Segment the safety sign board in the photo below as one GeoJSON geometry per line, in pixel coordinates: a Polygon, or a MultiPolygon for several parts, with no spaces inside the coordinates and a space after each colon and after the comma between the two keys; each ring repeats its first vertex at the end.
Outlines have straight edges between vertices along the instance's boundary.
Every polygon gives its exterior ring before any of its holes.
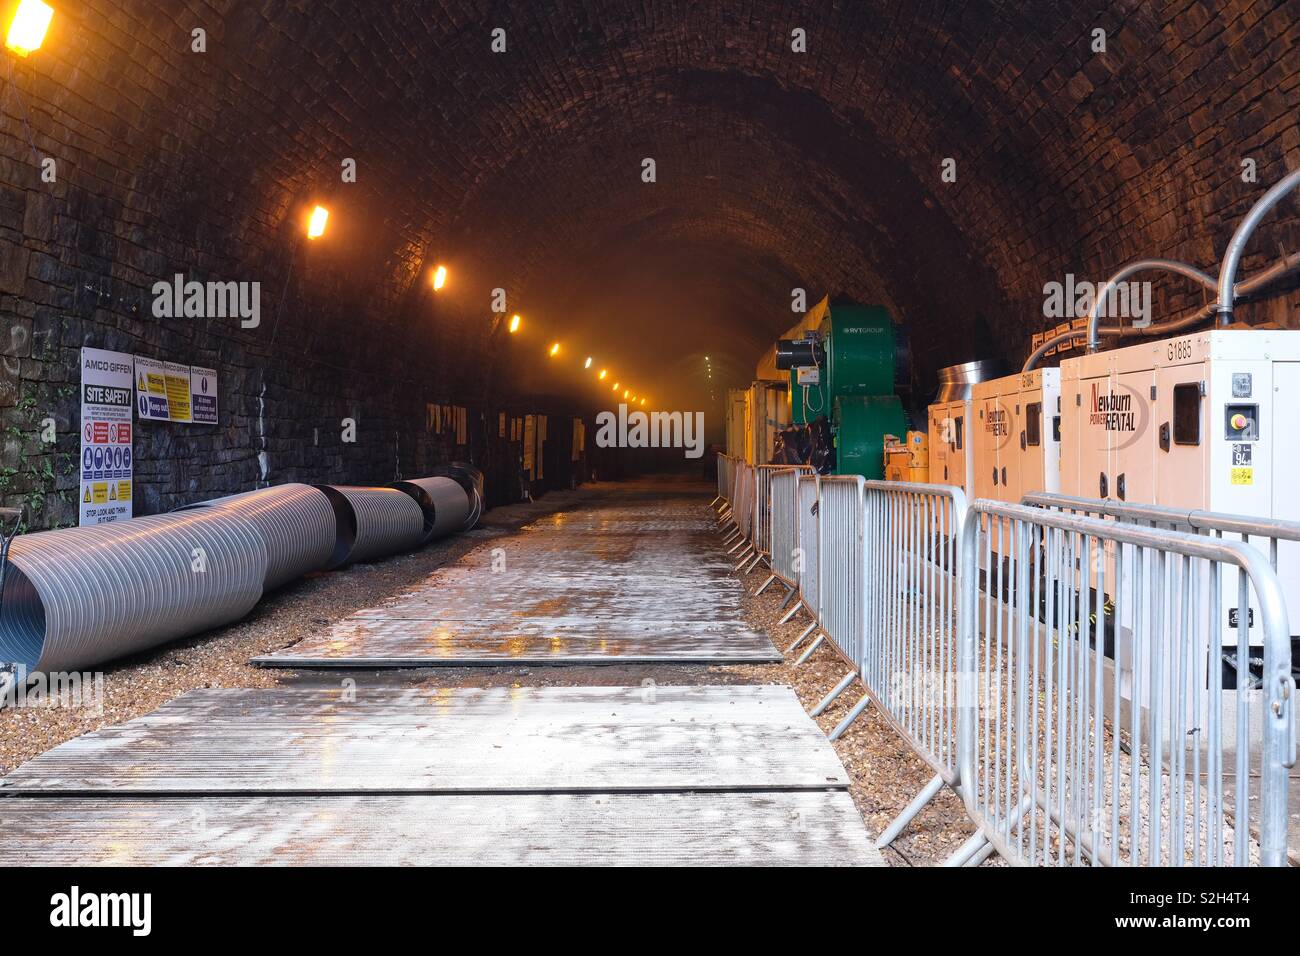
{"type": "Polygon", "coordinates": [[[134,373],[136,396],[136,411],[141,420],[171,421],[164,362],[136,355],[134,359],[134,373]]]}
{"type": "Polygon", "coordinates": [[[171,362],[166,362],[138,355],[134,359],[135,410],[141,420],[166,421],[181,423],[217,424],[217,375],[215,370],[171,362]]]}
{"type": "Polygon", "coordinates": [[[133,480],[133,417],[132,413],[133,357],[129,354],[84,347],[81,351],[82,416],[81,439],[80,525],[89,525],[130,518],[132,514],[133,480]]]}
{"type": "Polygon", "coordinates": [[[215,370],[190,366],[189,375],[192,415],[192,422],[202,424],[218,424],[217,374],[215,370]]]}
{"type": "Polygon", "coordinates": [[[188,424],[192,420],[190,394],[190,366],[169,362],[165,362],[164,366],[165,384],[170,421],[188,424]]]}

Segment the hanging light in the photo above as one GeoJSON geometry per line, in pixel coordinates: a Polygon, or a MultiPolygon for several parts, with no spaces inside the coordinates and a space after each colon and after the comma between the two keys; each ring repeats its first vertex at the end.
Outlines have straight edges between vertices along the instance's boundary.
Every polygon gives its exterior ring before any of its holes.
{"type": "Polygon", "coordinates": [[[646,401],[648,401],[644,398],[643,398],[639,401],[642,406],[646,405],[646,401]]]}
{"type": "Polygon", "coordinates": [[[329,215],[329,211],[324,206],[316,205],[310,214],[307,231],[308,238],[313,240],[324,234],[329,215]]]}
{"type": "Polygon", "coordinates": [[[598,376],[598,379],[603,381],[607,376],[607,369],[601,369],[598,376]]]}
{"type": "Polygon", "coordinates": [[[619,390],[620,384],[621,383],[615,382],[612,387],[612,391],[616,392],[619,390]]]}
{"type": "Polygon", "coordinates": [[[441,290],[445,285],[447,277],[447,268],[443,265],[438,265],[435,270],[432,277],[432,285],[435,291],[441,290]]]}
{"type": "Polygon", "coordinates": [[[558,355],[560,350],[560,344],[557,340],[550,348],[549,353],[550,357],[554,357],[558,355]]]}
{"type": "Polygon", "coordinates": [[[16,54],[23,57],[40,48],[52,18],[53,8],[40,0],[21,0],[8,28],[5,45],[16,54]]]}
{"type": "Polygon", "coordinates": [[[584,366],[583,364],[584,369],[588,369],[592,366],[593,360],[591,356],[589,356],[585,359],[584,366]]]}
{"type": "Polygon", "coordinates": [[[623,393],[623,397],[625,400],[628,399],[631,390],[625,389],[623,393]]]}
{"type": "Polygon", "coordinates": [[[508,329],[509,333],[514,334],[519,330],[521,323],[521,317],[519,314],[515,314],[511,317],[508,329]]]}

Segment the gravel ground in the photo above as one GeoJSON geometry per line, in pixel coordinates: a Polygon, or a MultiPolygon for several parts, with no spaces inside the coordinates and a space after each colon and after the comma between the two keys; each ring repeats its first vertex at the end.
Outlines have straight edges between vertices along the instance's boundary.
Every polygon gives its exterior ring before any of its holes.
{"type": "MultiPolygon", "coordinates": [[[[246,660],[290,645],[318,629],[415,585],[441,566],[544,515],[594,502],[617,490],[619,485],[596,485],[569,492],[553,492],[536,502],[492,509],[476,531],[440,541],[419,552],[334,573],[314,575],[270,595],[244,621],[116,663],[105,670],[103,714],[84,709],[32,707],[0,711],[0,771],[4,772],[74,736],[141,716],[195,687],[335,686],[352,679],[361,694],[367,686],[410,685],[456,687],[637,685],[650,681],[663,685],[770,683],[791,686],[809,710],[850,670],[826,642],[804,665],[793,665],[803,648],[770,665],[658,665],[465,667],[430,670],[302,671],[254,668],[246,660]]],[[[878,835],[932,776],[929,770],[870,706],[834,746],[853,780],[850,792],[873,836],[878,835]]],[[[885,853],[892,865],[931,865],[941,861],[974,831],[958,799],[944,789],[885,853]]],[[[759,597],[752,596],[767,574],[759,569],[744,577],[746,620],[767,632],[782,652],[809,622],[802,611],[790,624],[778,625],[783,589],[776,583],[759,597]]],[[[861,696],[861,685],[855,682],[816,722],[828,733],[861,696]]]]}

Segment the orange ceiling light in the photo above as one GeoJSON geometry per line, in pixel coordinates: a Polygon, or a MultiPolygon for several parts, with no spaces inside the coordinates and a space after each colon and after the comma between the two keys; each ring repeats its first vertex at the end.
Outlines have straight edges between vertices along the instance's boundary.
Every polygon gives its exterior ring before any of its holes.
{"type": "Polygon", "coordinates": [[[552,358],[558,355],[560,351],[560,344],[558,341],[553,343],[549,350],[549,354],[552,358]]]}
{"type": "Polygon", "coordinates": [[[36,50],[42,45],[53,15],[53,8],[40,0],[21,0],[8,27],[5,43],[6,47],[19,56],[25,57],[36,50]]]}
{"type": "Polygon", "coordinates": [[[307,237],[313,240],[320,237],[324,234],[329,216],[329,212],[324,206],[316,205],[312,211],[309,217],[307,229],[307,237]]]}
{"type": "Polygon", "coordinates": [[[445,286],[448,273],[445,265],[438,265],[434,271],[432,277],[432,286],[435,291],[439,291],[445,286]]]}
{"type": "Polygon", "coordinates": [[[515,334],[519,330],[521,323],[521,316],[518,314],[514,314],[511,318],[509,323],[508,330],[510,334],[515,334]]]}

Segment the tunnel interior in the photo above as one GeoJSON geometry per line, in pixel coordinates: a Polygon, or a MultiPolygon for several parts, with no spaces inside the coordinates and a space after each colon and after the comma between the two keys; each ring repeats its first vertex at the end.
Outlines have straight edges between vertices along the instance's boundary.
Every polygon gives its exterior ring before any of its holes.
{"type": "MultiPolygon", "coordinates": [[[[136,514],[145,514],[267,482],[374,483],[419,473],[501,437],[517,410],[581,415],[618,397],[612,381],[661,408],[702,409],[716,441],[726,388],[748,384],[758,357],[824,295],[883,305],[909,336],[913,390],[927,399],[941,367],[982,358],[1018,364],[1044,329],[1043,284],[1073,275],[1095,279],[1137,256],[1163,256],[1214,269],[1236,222],[1267,185],[1300,164],[1300,19],[1294,0],[1271,2],[798,4],[357,2],[91,0],[59,7],[39,52],[7,59],[0,108],[0,419],[6,427],[4,499],[28,504],[37,527],[76,523],[79,349],[86,345],[217,369],[222,399],[218,424],[136,428],[136,514]],[[257,283],[257,315],[160,315],[159,282],[257,283]],[[431,407],[469,407],[467,429],[431,429],[431,407]],[[325,235],[307,239],[306,220],[318,204],[330,211],[325,235]],[[55,422],[55,442],[33,439],[48,417],[55,422]]],[[[1300,210],[1286,199],[1247,249],[1247,273],[1300,246],[1300,210]]],[[[1205,305],[1204,293],[1173,277],[1155,280],[1154,316],[1170,320],[1205,305]]],[[[1298,296],[1292,291],[1240,310],[1244,320],[1295,327],[1298,296]]]]}

